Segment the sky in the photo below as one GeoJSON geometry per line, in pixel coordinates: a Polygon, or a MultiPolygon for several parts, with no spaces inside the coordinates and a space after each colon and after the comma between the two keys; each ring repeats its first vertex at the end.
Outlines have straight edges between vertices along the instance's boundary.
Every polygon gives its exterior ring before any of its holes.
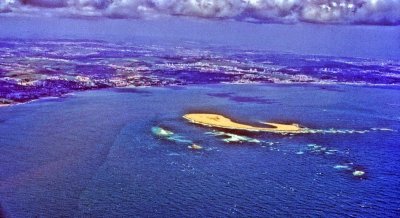
{"type": "Polygon", "coordinates": [[[270,50],[280,52],[292,52],[302,54],[322,54],[326,55],[377,58],[400,58],[400,0],[0,0],[0,38],[99,39],[113,41],[134,41],[138,39],[149,38],[164,41],[200,41],[204,43],[270,50]]]}

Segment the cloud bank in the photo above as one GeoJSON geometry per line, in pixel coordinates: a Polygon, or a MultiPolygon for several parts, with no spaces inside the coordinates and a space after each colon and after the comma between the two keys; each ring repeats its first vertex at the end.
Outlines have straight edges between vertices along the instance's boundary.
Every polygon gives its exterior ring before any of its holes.
{"type": "Polygon", "coordinates": [[[293,23],[302,22],[336,24],[360,24],[383,25],[400,25],[400,0],[0,0],[0,13],[9,16],[51,16],[74,17],[97,17],[120,18],[153,18],[171,16],[180,16],[195,17],[213,19],[225,19],[249,22],[270,23],[293,23]]]}

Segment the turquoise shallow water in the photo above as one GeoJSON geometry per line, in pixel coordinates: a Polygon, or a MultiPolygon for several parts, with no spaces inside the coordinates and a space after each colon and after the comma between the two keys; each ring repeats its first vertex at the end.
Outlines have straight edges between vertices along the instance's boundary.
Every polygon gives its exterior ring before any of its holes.
{"type": "Polygon", "coordinates": [[[340,86],[248,85],[210,85],[168,88],[114,89],[84,92],[58,99],[44,100],[0,109],[0,193],[1,213],[11,217],[54,216],[81,216],[88,215],[100,217],[133,216],[166,216],[171,217],[194,216],[280,216],[377,217],[396,217],[400,215],[400,146],[400,114],[400,93],[397,89],[340,86]],[[211,129],[190,124],[181,117],[187,112],[218,112],[241,122],[256,123],[260,121],[294,122],[319,131],[315,134],[292,135],[231,133],[255,139],[261,142],[226,143],[226,136],[211,129]],[[163,128],[174,133],[181,142],[153,134],[152,127],[163,128]],[[201,151],[188,148],[188,140],[202,146],[201,151]],[[364,176],[358,177],[351,175],[356,169],[366,172],[364,176]]]}

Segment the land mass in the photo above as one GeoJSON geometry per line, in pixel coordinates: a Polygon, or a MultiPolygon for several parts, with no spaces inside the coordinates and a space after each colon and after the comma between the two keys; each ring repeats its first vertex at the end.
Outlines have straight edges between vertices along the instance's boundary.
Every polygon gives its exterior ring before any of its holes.
{"type": "Polygon", "coordinates": [[[288,54],[278,54],[265,51],[232,48],[219,46],[209,47],[199,44],[182,44],[173,46],[157,45],[151,45],[140,43],[128,43],[120,44],[101,41],[79,40],[32,40],[0,39],[0,105],[7,105],[25,102],[44,97],[57,97],[74,91],[115,87],[167,86],[176,85],[230,83],[275,83],[279,84],[298,83],[329,84],[386,85],[400,85],[400,62],[393,60],[376,60],[288,54]]]}

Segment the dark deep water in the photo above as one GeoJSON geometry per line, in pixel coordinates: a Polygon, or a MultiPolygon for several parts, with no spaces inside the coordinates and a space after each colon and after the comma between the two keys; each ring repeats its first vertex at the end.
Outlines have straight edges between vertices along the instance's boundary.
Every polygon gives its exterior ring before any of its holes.
{"type": "Polygon", "coordinates": [[[363,217],[400,217],[400,134],[400,93],[399,89],[344,86],[280,85],[210,85],[175,88],[148,88],[81,92],[64,98],[43,100],[16,106],[0,108],[0,212],[11,217],[79,217],[83,216],[106,217],[144,216],[149,217],[229,216],[248,217],[290,216],[301,217],[309,216],[340,217],[346,216],[363,217]],[[295,122],[307,127],[326,131],[322,133],[297,135],[253,134],[249,136],[263,141],[259,143],[226,143],[219,137],[205,133],[213,130],[187,123],[181,116],[188,112],[218,112],[239,121],[254,123],[261,121],[295,122]],[[155,126],[163,127],[202,146],[203,150],[195,151],[187,148],[187,144],[167,140],[153,135],[150,129],[155,126]],[[353,170],[361,170],[367,173],[361,178],[352,175],[353,170]]]}

